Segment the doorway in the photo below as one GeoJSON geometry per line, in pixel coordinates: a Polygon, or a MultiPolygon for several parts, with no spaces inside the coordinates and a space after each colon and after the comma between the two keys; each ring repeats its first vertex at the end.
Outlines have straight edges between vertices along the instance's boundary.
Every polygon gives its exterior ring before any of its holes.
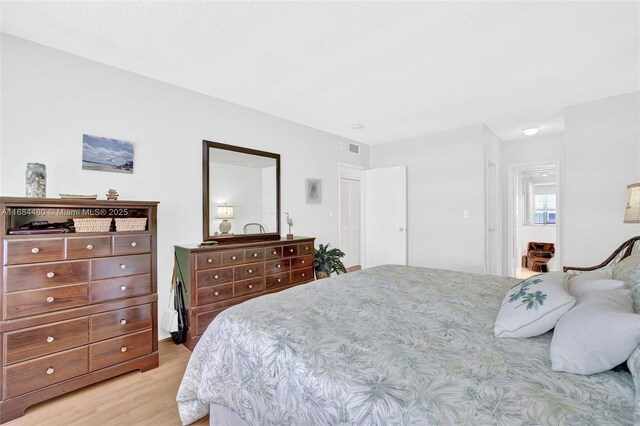
{"type": "Polygon", "coordinates": [[[363,175],[364,169],[356,166],[340,164],[339,189],[339,248],[346,254],[342,261],[348,271],[352,271],[361,269],[363,264],[363,237],[362,233],[363,211],[362,199],[363,197],[363,175]]]}
{"type": "Polygon", "coordinates": [[[559,164],[555,162],[513,165],[509,169],[509,234],[508,238],[509,244],[508,275],[513,277],[524,278],[544,272],[561,270],[561,250],[560,229],[562,220],[559,164]]]}

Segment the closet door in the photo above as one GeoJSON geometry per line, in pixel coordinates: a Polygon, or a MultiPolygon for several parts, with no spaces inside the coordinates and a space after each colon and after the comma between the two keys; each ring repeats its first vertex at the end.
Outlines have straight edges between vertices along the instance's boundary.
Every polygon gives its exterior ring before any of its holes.
{"type": "Polygon", "coordinates": [[[357,180],[345,178],[340,178],[340,186],[341,184],[340,192],[341,196],[340,209],[340,249],[346,254],[342,261],[347,268],[360,265],[360,249],[361,231],[360,220],[361,202],[360,198],[361,182],[357,180]]]}
{"type": "Polygon", "coordinates": [[[386,168],[365,170],[365,267],[371,267],[386,264],[407,265],[407,176],[406,165],[386,168]]]}

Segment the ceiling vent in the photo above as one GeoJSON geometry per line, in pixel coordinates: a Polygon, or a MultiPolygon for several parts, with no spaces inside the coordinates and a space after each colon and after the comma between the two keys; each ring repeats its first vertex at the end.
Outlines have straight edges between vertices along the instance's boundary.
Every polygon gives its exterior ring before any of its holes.
{"type": "Polygon", "coordinates": [[[360,146],[356,144],[352,143],[349,143],[348,147],[348,151],[355,154],[360,154],[360,146]]]}

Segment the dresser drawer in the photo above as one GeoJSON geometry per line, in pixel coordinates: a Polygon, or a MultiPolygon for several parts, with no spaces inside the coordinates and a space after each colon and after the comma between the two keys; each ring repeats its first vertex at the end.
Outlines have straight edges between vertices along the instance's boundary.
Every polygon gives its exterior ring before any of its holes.
{"type": "Polygon", "coordinates": [[[232,266],[227,268],[216,269],[210,270],[205,270],[196,272],[196,287],[199,288],[213,285],[217,285],[222,284],[233,281],[233,270],[232,266]]]}
{"type": "Polygon", "coordinates": [[[94,280],[140,274],[149,274],[151,269],[151,258],[150,254],[143,254],[141,255],[135,255],[96,259],[91,259],[91,279],[94,280]]]}
{"type": "Polygon", "coordinates": [[[12,398],[19,395],[88,373],[88,346],[82,347],[59,353],[12,365],[4,368],[5,375],[3,395],[5,399],[12,398]]]}
{"type": "Polygon", "coordinates": [[[298,254],[298,246],[296,245],[285,245],[287,246],[283,246],[283,257],[288,257],[297,256],[298,254]]]}
{"type": "Polygon", "coordinates": [[[306,268],[304,269],[293,270],[291,273],[291,283],[296,284],[313,280],[314,278],[314,272],[313,268],[306,268]]]}
{"type": "Polygon", "coordinates": [[[314,246],[313,242],[308,242],[304,243],[298,244],[298,253],[300,256],[307,255],[313,255],[314,253],[314,246]]]}
{"type": "Polygon", "coordinates": [[[113,236],[113,255],[123,255],[143,253],[149,253],[151,250],[151,238],[150,234],[137,234],[133,235],[117,235],[113,236]]]}
{"type": "Polygon", "coordinates": [[[245,261],[248,262],[255,262],[264,260],[264,248],[250,248],[252,249],[247,249],[244,251],[245,261]]]}
{"type": "Polygon", "coordinates": [[[147,304],[104,313],[91,316],[90,325],[90,331],[91,341],[94,342],[134,332],[152,327],[151,305],[147,304]]]}
{"type": "Polygon", "coordinates": [[[274,274],[284,272],[290,270],[290,259],[279,259],[265,262],[265,274],[274,274]]]}
{"type": "Polygon", "coordinates": [[[290,277],[288,272],[272,275],[266,276],[266,288],[267,290],[288,285],[290,284],[290,277]]]}
{"type": "Polygon", "coordinates": [[[278,259],[282,258],[282,246],[274,246],[272,247],[266,247],[265,250],[265,259],[269,260],[272,259],[278,259]]]}
{"type": "Polygon", "coordinates": [[[96,303],[110,300],[133,297],[145,295],[151,293],[151,276],[148,274],[144,274],[104,280],[94,281],[89,284],[89,299],[91,303],[96,303]]]}
{"type": "Polygon", "coordinates": [[[148,354],[152,352],[152,330],[148,329],[140,332],[110,339],[102,342],[91,344],[89,348],[90,354],[90,370],[94,371],[132,359],[148,354]]]}
{"type": "Polygon", "coordinates": [[[201,288],[197,289],[196,296],[196,303],[198,306],[213,303],[232,298],[233,296],[233,286],[232,282],[227,284],[219,285],[201,288]]]}
{"type": "Polygon", "coordinates": [[[7,309],[6,311],[7,319],[11,319],[16,318],[80,306],[87,304],[87,284],[76,284],[74,285],[54,287],[53,288],[11,293],[5,295],[7,309]]]}
{"type": "Polygon", "coordinates": [[[196,257],[196,269],[199,270],[215,268],[222,266],[222,257],[220,252],[211,252],[209,253],[204,253],[196,254],[195,259],[196,257]]]}
{"type": "Polygon", "coordinates": [[[221,252],[222,260],[222,266],[229,266],[236,265],[244,263],[244,250],[236,250],[234,251],[225,251],[221,252]]]}
{"type": "Polygon", "coordinates": [[[196,335],[201,335],[205,332],[207,328],[217,315],[227,308],[219,309],[196,314],[195,327],[195,331],[196,335]]]}
{"type": "Polygon", "coordinates": [[[5,333],[4,336],[5,358],[5,364],[12,364],[30,359],[84,345],[89,343],[89,317],[84,317],[67,321],[54,323],[43,326],[5,333]]]}
{"type": "Polygon", "coordinates": [[[97,236],[93,237],[66,237],[66,259],[79,259],[95,257],[109,256],[111,253],[111,237],[100,237],[97,236]]]}
{"type": "Polygon", "coordinates": [[[264,277],[253,279],[247,280],[234,282],[234,296],[236,297],[253,293],[264,291],[265,289],[264,277]]]}
{"type": "Polygon", "coordinates": [[[264,263],[253,263],[234,267],[233,269],[234,281],[237,281],[259,277],[264,275],[264,263]]]}
{"type": "Polygon", "coordinates": [[[64,240],[61,238],[53,239],[39,239],[17,240],[5,240],[5,265],[31,263],[62,260],[64,259],[64,240]]]}
{"type": "Polygon", "coordinates": [[[73,261],[71,262],[47,263],[34,265],[6,266],[6,291],[10,292],[42,288],[49,288],[62,285],[77,283],[83,283],[89,280],[89,261],[73,261]]]}
{"type": "Polygon", "coordinates": [[[307,268],[313,266],[314,258],[311,254],[310,256],[298,257],[291,259],[291,269],[295,270],[296,269],[307,268]]]}

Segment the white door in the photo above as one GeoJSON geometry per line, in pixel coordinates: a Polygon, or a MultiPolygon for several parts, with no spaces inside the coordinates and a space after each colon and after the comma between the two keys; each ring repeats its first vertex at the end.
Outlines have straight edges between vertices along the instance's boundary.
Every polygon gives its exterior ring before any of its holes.
{"type": "Polygon", "coordinates": [[[365,170],[365,267],[371,267],[386,264],[392,264],[407,265],[407,176],[406,165],[386,168],[365,170]]]}
{"type": "Polygon", "coordinates": [[[497,180],[496,165],[493,161],[488,161],[487,166],[486,197],[486,218],[487,222],[486,239],[486,260],[485,273],[492,275],[498,275],[498,269],[499,255],[498,251],[497,214],[497,206],[498,202],[497,193],[497,180]]]}
{"type": "Polygon", "coordinates": [[[360,211],[360,180],[341,178],[340,183],[340,249],[346,254],[342,261],[347,268],[360,265],[360,211]]]}

